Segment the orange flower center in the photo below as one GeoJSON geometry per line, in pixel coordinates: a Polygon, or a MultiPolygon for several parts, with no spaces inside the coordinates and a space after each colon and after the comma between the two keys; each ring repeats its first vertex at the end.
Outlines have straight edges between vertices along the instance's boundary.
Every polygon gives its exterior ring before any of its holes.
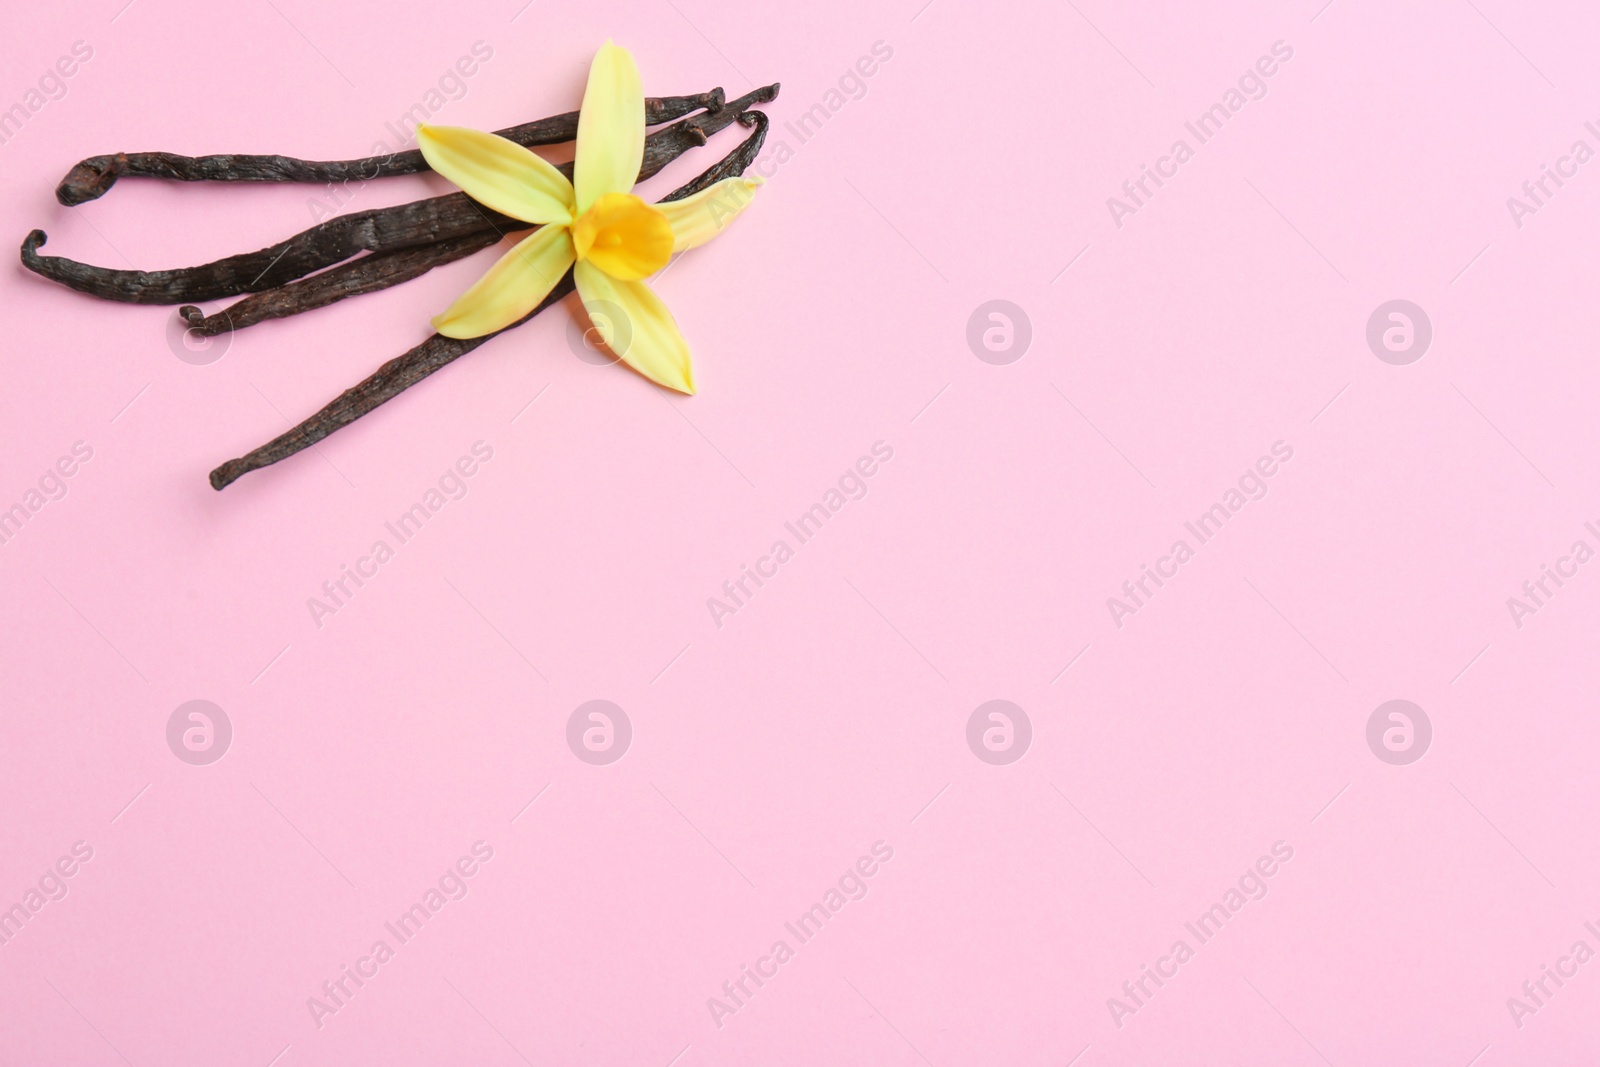
{"type": "Polygon", "coordinates": [[[637,196],[626,193],[609,193],[597,199],[589,209],[572,224],[571,232],[577,259],[587,260],[613,278],[629,281],[645,278],[664,267],[671,256],[674,240],[671,224],[663,213],[637,196]]]}

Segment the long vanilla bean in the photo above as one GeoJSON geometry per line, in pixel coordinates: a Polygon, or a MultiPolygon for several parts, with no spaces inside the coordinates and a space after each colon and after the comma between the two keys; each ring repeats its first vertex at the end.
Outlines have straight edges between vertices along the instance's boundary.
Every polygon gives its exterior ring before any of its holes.
{"type": "MultiPolygon", "coordinates": [[[[520,325],[571,293],[575,287],[570,269],[559,284],[528,316],[496,333],[469,339],[454,339],[435,334],[414,348],[382,365],[375,373],[290,430],[244,456],[225,462],[209,474],[210,485],[218,492],[245,474],[284,460],[365,415],[454,360],[480,346],[494,336],[520,325]]],[[[685,198],[723,179],[741,174],[752,164],[763,143],[768,129],[767,115],[757,111],[743,111],[737,121],[755,129],[728,157],[662,199],[666,201],[685,198]]]]}
{"type": "MultiPolygon", "coordinates": [[[[271,289],[362,253],[413,247],[487,231],[508,232],[526,225],[484,208],[461,192],[400,205],[345,214],[312,227],[292,238],[256,252],[233,256],[195,267],[162,271],[113,270],[59,257],[38,255],[47,235],[41,230],[32,230],[21,247],[23,266],[48,278],[100,298],[132,303],[169,304],[206,301],[271,289]]],[[[687,149],[705,143],[708,137],[733,122],[750,107],[776,98],[777,84],[756,90],[714,112],[692,115],[647,136],[639,181],[652,176],[687,149]]],[[[570,163],[561,168],[570,176],[570,163]]]]}
{"type": "MultiPolygon", "coordinates": [[[[412,149],[383,155],[340,161],[312,161],[276,154],[218,154],[195,157],[165,152],[118,153],[87,158],[75,165],[56,188],[59,203],[72,206],[102,197],[121,177],[150,177],[189,182],[215,181],[339,183],[421,172],[429,168],[419,149],[412,149]]],[[[495,131],[500,135],[525,146],[549,145],[575,140],[579,112],[570,112],[495,131]]],[[[698,110],[719,111],[725,100],[720,86],[703,94],[645,99],[646,125],[656,125],[673,121],[698,110]]]]}

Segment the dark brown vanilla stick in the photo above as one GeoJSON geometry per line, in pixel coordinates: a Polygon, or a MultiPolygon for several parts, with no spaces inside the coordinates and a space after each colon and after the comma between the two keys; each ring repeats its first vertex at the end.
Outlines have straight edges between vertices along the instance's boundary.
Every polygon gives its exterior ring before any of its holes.
{"type": "MultiPolygon", "coordinates": [[[[381,290],[422,275],[433,268],[470,255],[500,240],[501,233],[491,230],[464,237],[354,259],[323,272],[250,296],[207,317],[199,308],[191,305],[180,308],[178,313],[196,335],[209,336],[241,329],[269,319],[286,317],[319,308],[353,296],[381,290]]],[[[668,199],[684,197],[727,177],[742,173],[754,156],[740,162],[740,152],[761,141],[751,138],[739,150],[673,194],[668,199]]],[[[526,223],[510,219],[506,232],[529,229],[526,223]]],[[[759,116],[763,124],[767,119],[758,112],[747,112],[743,115],[759,116]]],[[[741,115],[739,122],[750,125],[741,115]]]]}
{"type": "MultiPolygon", "coordinates": [[[[60,257],[40,256],[36,250],[47,240],[43,230],[32,230],[21,247],[23,265],[38,274],[100,298],[133,303],[168,304],[205,301],[267,290],[365,252],[378,252],[423,245],[491,230],[505,233],[526,225],[483,208],[461,192],[401,205],[346,214],[314,226],[288,240],[253,253],[242,254],[190,268],[152,272],[108,269],[60,257]]],[[[659,130],[647,137],[639,180],[648,179],[687,149],[704,144],[710,135],[726,127],[750,107],[775,98],[779,88],[775,83],[727,103],[721,111],[694,115],[659,130]]],[[[560,168],[570,174],[571,163],[560,168]]]]}
{"type": "MultiPolygon", "coordinates": [[[[218,492],[248,472],[277,463],[307,448],[368,413],[456,359],[482,345],[492,337],[519,326],[575,290],[571,270],[554,289],[528,316],[496,333],[469,339],[452,339],[436,334],[402,355],[385,363],[372,375],[287,432],[242,457],[228,461],[209,473],[209,482],[218,492]]],[[[769,123],[765,114],[755,111],[741,113],[738,122],[755,130],[733,153],[701,175],[664,197],[663,201],[683,199],[721,180],[741,174],[752,164],[765,139],[769,123]]]]}
{"type": "MultiPolygon", "coordinates": [[[[284,155],[220,154],[195,157],[163,152],[120,153],[90,157],[74,166],[56,189],[59,203],[70,207],[102,197],[121,176],[150,177],[189,182],[216,181],[339,183],[421,172],[430,169],[419,150],[415,149],[344,161],[310,161],[284,155]]],[[[525,146],[558,144],[576,139],[578,112],[570,112],[496,131],[500,135],[525,146]]],[[[725,101],[721,87],[697,95],[645,99],[646,125],[656,125],[673,121],[698,110],[719,111],[725,101]]]]}
{"type": "MultiPolygon", "coordinates": [[[[336,430],[351,423],[453,361],[480,346],[496,334],[468,339],[453,339],[436,334],[402,355],[390,360],[357,386],[344,392],[315,415],[266,444],[239,458],[228,461],[209,473],[209,481],[213,489],[220,491],[246,473],[281,461],[315,444],[336,430]]],[[[534,311],[508,329],[521,324],[572,293],[576,287],[570,270],[534,311]]]]}

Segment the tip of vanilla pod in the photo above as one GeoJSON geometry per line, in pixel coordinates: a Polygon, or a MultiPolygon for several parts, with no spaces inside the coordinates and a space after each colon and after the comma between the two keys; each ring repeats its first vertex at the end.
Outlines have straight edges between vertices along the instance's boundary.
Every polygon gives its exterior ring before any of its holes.
{"type": "Polygon", "coordinates": [[[73,206],[96,199],[104,195],[116,180],[126,162],[126,154],[120,153],[112,156],[98,156],[82,160],[71,169],[58,186],[55,192],[58,202],[65,206],[73,206]]]}
{"type": "Polygon", "coordinates": [[[21,257],[24,264],[28,264],[32,258],[36,258],[35,254],[38,248],[45,244],[47,240],[47,234],[42,229],[33,229],[25,238],[21,246],[21,257]]]}

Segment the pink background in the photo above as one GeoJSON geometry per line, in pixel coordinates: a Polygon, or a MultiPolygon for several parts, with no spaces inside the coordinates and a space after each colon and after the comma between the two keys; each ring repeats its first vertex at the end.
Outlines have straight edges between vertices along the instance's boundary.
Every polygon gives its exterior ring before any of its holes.
{"type": "MultiPolygon", "coordinates": [[[[0,907],[10,907],[80,840],[94,855],[0,951],[0,1061],[10,1064],[1202,1064],[1554,1064],[1600,1055],[1600,963],[1590,962],[1518,1025],[1506,1002],[1600,923],[1595,704],[1600,565],[1589,564],[1518,628],[1505,603],[1600,521],[1595,404],[1600,163],[1590,163],[1517,227],[1505,203],[1599,119],[1598,15],[1583,4],[1458,0],[1177,5],[815,2],[774,12],[712,0],[352,4],[102,0],[8,8],[0,106],[10,106],[81,39],[94,55],[1,149],[0,233],[47,229],[50,251],[113,266],[175,267],[265,245],[311,224],[308,187],[200,187],[131,180],[77,210],[55,204],[53,185],[79,157],[122,149],[360,155],[480,39],[494,54],[434,119],[489,129],[576,107],[590,53],[608,35],[634,50],[651,94],[783,82],[767,155],[793,150],[741,220],[658,282],[694,348],[701,395],[684,399],[573,354],[564,306],[487,345],[318,448],[215,494],[205,472],[276,434],[426,335],[426,321],[493,260],[489,251],[394,290],[240,333],[214,364],[183,363],[166,341],[174,309],[104,304],[12,268],[1,280],[0,506],[11,506],[80,440],[94,456],[0,551],[4,604],[0,907]],[[1278,440],[1294,449],[1268,486],[1119,629],[1105,605],[1278,440]],[[306,604],[480,440],[494,457],[338,614],[315,623],[306,604]],[[1280,40],[1293,50],[1266,87],[1119,228],[1105,205],[1280,40]],[[706,605],[879,440],[894,457],[735,614],[715,626],[706,605]],[[307,1004],[479,840],[494,857],[320,1027],[307,1004]],[[567,717],[594,698],[625,708],[634,738],[620,762],[591,767],[566,745],[567,717]],[[1421,305],[1435,333],[1422,360],[1394,367],[1367,348],[1367,317],[1393,298],[1421,305]],[[167,748],[168,717],[195,698],[224,708],[235,735],[220,762],[191,767],[167,748]],[[993,767],[966,746],[967,717],[992,698],[1024,708],[1034,735],[1021,761],[993,767]],[[1368,716],[1397,697],[1424,708],[1434,735],[1421,761],[1390,766],[1367,747],[1368,716]],[[992,298],[1024,308],[1034,339],[1020,361],[992,366],[967,347],[968,316],[992,298]],[[1184,929],[1281,840],[1294,854],[1209,945],[1184,929]],[[784,930],[880,840],[894,854],[809,944],[784,930]],[[786,129],[881,40],[893,57],[804,145],[786,129]],[[1196,955],[1119,1027],[1106,1002],[1183,937],[1196,955]],[[784,938],[795,953],[736,1013],[714,1020],[708,1002],[784,938]]],[[[367,186],[355,209],[447,191],[430,175],[367,186]]],[[[660,194],[737,142],[731,131],[648,187],[660,194]]]]}

